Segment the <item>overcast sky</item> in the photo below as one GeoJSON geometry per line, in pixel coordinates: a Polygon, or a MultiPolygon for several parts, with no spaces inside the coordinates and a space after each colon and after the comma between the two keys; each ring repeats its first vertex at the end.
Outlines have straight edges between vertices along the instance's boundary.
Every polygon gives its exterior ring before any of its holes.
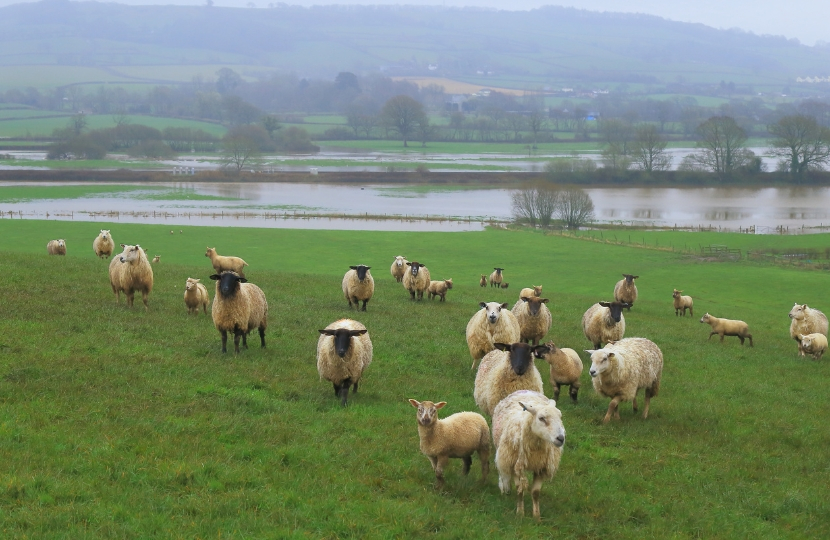
{"type": "MultiPolygon", "coordinates": [[[[514,10],[530,9],[544,5],[562,5],[597,11],[613,11],[651,14],[677,21],[702,23],[720,29],[738,28],[758,34],[782,35],[791,38],[796,38],[806,45],[813,45],[818,41],[830,42],[830,0],[547,0],[333,0],[285,0],[285,3],[305,6],[319,4],[392,4],[465,6],[465,5],[514,10]]],[[[119,0],[115,3],[134,4],[168,4],[201,5],[206,0],[119,0]]],[[[277,3],[281,0],[214,0],[214,5],[244,7],[251,1],[259,8],[265,8],[271,2],[277,3]]],[[[21,0],[0,0],[0,6],[18,3],[21,0]]]]}

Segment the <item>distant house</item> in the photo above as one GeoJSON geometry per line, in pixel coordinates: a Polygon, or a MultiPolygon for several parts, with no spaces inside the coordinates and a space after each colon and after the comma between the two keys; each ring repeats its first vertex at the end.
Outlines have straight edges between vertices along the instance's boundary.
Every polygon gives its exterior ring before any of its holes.
{"type": "Polygon", "coordinates": [[[450,96],[449,100],[445,102],[445,110],[452,112],[463,112],[465,109],[465,105],[468,100],[467,96],[460,94],[455,94],[450,96]]]}

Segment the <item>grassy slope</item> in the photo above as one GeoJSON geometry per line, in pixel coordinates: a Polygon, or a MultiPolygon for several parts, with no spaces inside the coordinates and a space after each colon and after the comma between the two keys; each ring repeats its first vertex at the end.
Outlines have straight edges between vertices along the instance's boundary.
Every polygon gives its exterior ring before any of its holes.
{"type": "MultiPolygon", "coordinates": [[[[57,112],[32,110],[27,112],[23,117],[0,121],[0,136],[16,137],[27,136],[51,136],[53,129],[66,128],[71,115],[65,112],[57,112]],[[50,116],[38,118],[35,116],[46,116],[50,116]]],[[[168,127],[185,127],[193,129],[201,129],[218,137],[223,136],[226,131],[225,127],[215,123],[173,118],[137,115],[131,115],[127,118],[131,123],[144,125],[161,130],[168,127]]],[[[91,114],[86,116],[88,129],[98,129],[115,127],[115,123],[111,115],[95,115],[91,114]]],[[[0,117],[6,117],[4,113],[0,111],[0,117]]]]}
{"type": "MultiPolygon", "coordinates": [[[[702,264],[674,253],[608,245],[528,232],[397,233],[186,228],[172,236],[166,226],[0,220],[0,249],[4,270],[3,316],[0,320],[0,451],[0,527],[9,537],[267,537],[330,538],[405,537],[434,538],[539,538],[553,533],[563,537],[796,538],[828,536],[830,513],[822,488],[828,484],[825,382],[829,363],[798,360],[787,334],[787,313],[793,301],[822,303],[825,275],[746,263],[702,264]],[[553,339],[581,351],[587,343],[578,327],[581,314],[594,301],[608,297],[621,271],[639,274],[640,301],[628,315],[628,334],[653,338],[666,358],[661,391],[646,422],[622,406],[622,422],[600,425],[608,401],[595,395],[585,372],[579,406],[561,401],[568,439],[560,473],[542,488],[542,524],[513,518],[514,499],[498,495],[494,474],[482,489],[477,462],[470,478],[460,477],[460,463],[451,462],[444,493],[434,492],[429,464],[419,453],[414,413],[404,398],[447,400],[446,413],[475,409],[464,328],[479,301],[501,299],[512,304],[521,286],[542,283],[554,314],[553,339]],[[180,296],[187,276],[206,278],[212,272],[203,255],[206,244],[251,262],[248,277],[266,291],[271,309],[267,350],[255,345],[238,357],[223,356],[209,317],[187,317],[180,296]],[[369,327],[376,352],[359,394],[342,411],[328,383],[317,380],[314,355],[318,327],[350,314],[338,288],[346,267],[359,261],[373,266],[377,287],[368,312],[357,317],[369,327]],[[98,228],[111,228],[117,242],[139,242],[161,256],[149,313],[114,305],[103,262],[93,258],[90,245],[98,228]],[[695,297],[695,311],[747,319],[757,341],[754,349],[705,341],[709,327],[672,315],[670,291],[675,286],[695,297]],[[402,253],[427,263],[434,278],[455,278],[446,303],[412,303],[387,272],[393,256],[402,253]],[[476,278],[494,266],[505,266],[509,290],[481,290],[476,278]],[[70,254],[64,258],[45,256],[47,239],[66,237],[70,254]]],[[[765,237],[768,245],[799,245],[800,239],[765,237]]],[[[740,248],[744,236],[732,235],[716,241],[740,248]]]]}

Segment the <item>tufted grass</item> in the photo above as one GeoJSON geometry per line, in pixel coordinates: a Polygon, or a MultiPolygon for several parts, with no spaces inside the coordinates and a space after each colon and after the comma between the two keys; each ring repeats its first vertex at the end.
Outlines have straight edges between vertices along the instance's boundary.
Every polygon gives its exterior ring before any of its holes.
{"type": "Polygon", "coordinates": [[[828,361],[799,360],[787,332],[792,302],[807,302],[825,311],[825,273],[749,263],[703,263],[677,253],[611,245],[537,233],[490,230],[480,233],[403,233],[196,228],[137,225],[5,220],[0,220],[0,256],[4,286],[0,302],[0,529],[7,538],[628,538],[822,538],[830,533],[827,397],[828,361]],[[445,491],[435,492],[429,462],[419,454],[415,415],[406,398],[449,401],[443,415],[475,408],[464,327],[480,301],[503,300],[512,306],[522,285],[542,284],[554,315],[553,340],[581,351],[589,345],[578,326],[582,313],[593,301],[608,299],[621,272],[639,274],[640,299],[627,317],[628,335],[651,338],[666,356],[662,387],[646,422],[621,405],[622,421],[601,425],[609,400],[594,395],[586,369],[578,405],[560,401],[568,437],[559,474],[541,490],[542,523],[514,517],[514,498],[499,495],[494,472],[482,488],[477,460],[469,478],[461,477],[459,460],[450,462],[445,491]],[[260,350],[256,337],[240,356],[220,354],[220,339],[208,316],[188,317],[181,297],[187,276],[207,279],[212,271],[203,253],[206,245],[249,261],[248,279],[264,288],[270,307],[268,349],[260,350]],[[318,380],[315,364],[316,330],[339,318],[353,316],[368,326],[376,353],[359,392],[342,410],[329,383],[318,380]],[[110,228],[117,242],[138,242],[161,256],[148,312],[116,306],[108,284],[106,262],[94,258],[91,243],[99,228],[110,228]],[[387,272],[394,256],[401,254],[428,264],[434,279],[454,278],[446,303],[413,303],[387,272]],[[348,264],[371,264],[377,291],[365,314],[350,313],[339,287],[348,264]],[[708,327],[697,322],[704,312],[748,321],[757,346],[741,347],[736,338],[707,342],[708,327]],[[670,303],[674,286],[695,297],[695,318],[676,318],[670,303]],[[504,266],[508,290],[479,289],[478,275],[504,266]],[[67,238],[67,257],[47,257],[44,244],[56,237],[67,238]]]}

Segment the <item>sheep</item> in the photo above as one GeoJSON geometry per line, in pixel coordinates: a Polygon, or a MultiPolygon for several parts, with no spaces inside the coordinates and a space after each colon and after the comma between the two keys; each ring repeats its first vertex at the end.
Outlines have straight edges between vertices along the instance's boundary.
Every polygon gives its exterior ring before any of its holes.
{"type": "Polygon", "coordinates": [[[637,298],[638,294],[636,285],[634,284],[634,280],[640,277],[629,274],[622,274],[624,279],[617,282],[614,289],[614,298],[616,302],[626,303],[629,312],[637,298]]]}
{"type": "Polygon", "coordinates": [[[493,425],[494,445],[496,449],[495,463],[499,476],[499,489],[504,494],[509,494],[511,478],[517,490],[516,514],[524,516],[524,495],[528,488],[527,472],[534,474],[531,490],[534,519],[540,521],[539,497],[543,481],[552,479],[558,469],[566,436],[561,414],[554,400],[549,399],[540,392],[520,390],[509,395],[498,404],[493,414],[493,425]]]}
{"type": "Polygon", "coordinates": [[[411,262],[406,262],[407,267],[402,280],[403,287],[409,291],[412,300],[416,300],[416,292],[418,297],[417,300],[422,300],[424,292],[428,289],[430,282],[430,274],[428,269],[422,264],[416,261],[411,262]]]}
{"type": "Polygon", "coordinates": [[[502,343],[494,343],[496,349],[490,352],[482,358],[476,376],[474,387],[474,399],[481,411],[491,416],[497,404],[504,398],[515,391],[523,389],[543,392],[543,382],[540,374],[534,363],[534,359],[539,357],[548,351],[547,346],[533,346],[523,343],[506,344],[502,343]]]}
{"type": "Polygon", "coordinates": [[[173,235],[174,233],[174,231],[172,230],[170,230],[170,234],[173,235]]]}
{"type": "Polygon", "coordinates": [[[826,336],[820,333],[814,333],[810,334],[799,334],[801,347],[804,353],[809,354],[816,360],[820,359],[828,347],[828,341],[826,336]]]}
{"type": "Polygon", "coordinates": [[[645,405],[642,418],[647,419],[651,398],[658,395],[663,365],[663,355],[658,346],[648,339],[642,338],[627,338],[608,345],[599,350],[585,350],[591,356],[592,364],[589,371],[595,391],[600,395],[612,398],[603,421],[607,423],[613,415],[616,420],[620,418],[618,407],[621,401],[633,401],[633,410],[638,411],[636,395],[640,388],[645,389],[645,405]]]}
{"type": "Polygon", "coordinates": [[[232,271],[227,270],[219,274],[210,275],[210,279],[216,281],[216,286],[212,310],[212,318],[215,328],[220,332],[222,340],[222,353],[226,353],[227,333],[233,331],[235,354],[240,353],[239,342],[241,337],[243,346],[247,349],[247,336],[254,328],[258,328],[261,341],[261,347],[266,348],[265,334],[267,323],[268,306],[265,294],[257,285],[247,282],[247,279],[232,271]]]}
{"type": "Polygon", "coordinates": [[[505,282],[503,282],[500,286],[501,289],[507,289],[509,287],[509,283],[505,282]]]}
{"type": "Polygon", "coordinates": [[[120,255],[113,257],[109,267],[109,274],[112,291],[116,296],[116,304],[120,304],[120,292],[124,291],[126,298],[126,305],[131,308],[134,303],[134,295],[136,291],[141,291],[145,310],[149,312],[148,298],[153,286],[154,278],[152,269],[147,259],[146,252],[138,245],[131,245],[121,244],[123,251],[120,255]]]}
{"type": "Polygon", "coordinates": [[[818,333],[828,336],[828,320],[824,313],[818,310],[808,307],[806,304],[800,305],[796,303],[791,310],[788,317],[791,319],[790,336],[798,342],[798,351],[800,356],[804,356],[805,354],[799,338],[799,334],[809,334],[818,333]]]}
{"type": "Polygon", "coordinates": [[[396,256],[390,268],[391,274],[396,280],[399,284],[402,281],[406,268],[407,261],[405,256],[396,256]]]}
{"type": "Polygon", "coordinates": [[[570,385],[569,394],[575,405],[577,401],[579,388],[581,387],[580,379],[583,368],[582,362],[578,354],[575,350],[568,348],[558,348],[552,341],[545,344],[549,350],[541,356],[547,361],[550,366],[550,376],[549,381],[554,386],[553,399],[558,401],[561,386],[566,385],[570,385]]]}
{"type": "Polygon", "coordinates": [[[156,255],[151,261],[151,263],[159,263],[160,261],[160,255],[156,255]]]}
{"type": "Polygon", "coordinates": [[[742,345],[747,337],[752,348],[753,342],[747,323],[743,321],[718,318],[707,313],[700,319],[700,323],[707,323],[713,328],[707,341],[711,339],[712,335],[718,334],[722,344],[725,336],[738,336],[742,345]]]}
{"type": "Polygon", "coordinates": [[[436,483],[439,490],[444,484],[443,472],[450,458],[460,458],[463,462],[463,474],[467,476],[471,467],[473,453],[478,453],[482,469],[482,483],[486,482],[489,471],[490,441],[490,432],[487,422],[480,414],[472,412],[459,412],[442,419],[438,418],[437,411],[445,406],[446,402],[417,401],[409,398],[409,403],[417,409],[417,418],[421,452],[430,459],[436,478],[436,483]]]}
{"type": "Polygon", "coordinates": [[[208,247],[205,256],[210,258],[212,266],[217,274],[221,274],[225,271],[233,271],[239,276],[245,278],[244,267],[249,265],[244,260],[238,257],[230,256],[222,256],[218,255],[215,248],[208,247]]]}
{"type": "Polygon", "coordinates": [[[690,316],[693,316],[693,300],[691,296],[683,296],[681,290],[673,289],[673,303],[676,315],[676,316],[681,315],[685,317],[686,309],[690,311],[690,316]]]}
{"type": "Polygon", "coordinates": [[[601,344],[620,340],[624,337],[625,329],[625,319],[622,313],[623,308],[627,307],[627,303],[615,302],[599,302],[591,306],[584,314],[582,320],[582,326],[585,337],[592,343],[595,348],[600,348],[601,344]]]}
{"type": "Polygon", "coordinates": [[[110,230],[100,230],[99,234],[93,241],[93,249],[96,256],[107,260],[113,253],[114,249],[114,242],[110,233],[110,230]]]}
{"type": "Polygon", "coordinates": [[[503,280],[503,276],[502,271],[503,273],[504,268],[494,267],[494,271],[490,274],[489,279],[489,283],[491,287],[499,288],[501,285],[503,280]]]}
{"type": "Polygon", "coordinates": [[[206,287],[197,279],[188,277],[186,281],[184,296],[184,301],[188,310],[188,314],[198,314],[198,310],[201,305],[202,309],[206,315],[207,306],[210,304],[210,298],[206,287]]]}
{"type": "Polygon", "coordinates": [[[47,253],[50,255],[66,255],[66,244],[64,239],[60,239],[56,240],[50,240],[47,244],[47,253]]]}
{"type": "Polygon", "coordinates": [[[365,326],[359,322],[349,319],[342,319],[328,325],[325,329],[319,330],[320,335],[317,346],[317,369],[321,379],[325,379],[333,383],[335,395],[340,397],[342,407],[346,407],[349,387],[353,385],[353,393],[358,392],[358,384],[366,367],[371,364],[373,352],[372,342],[365,326]]]}
{"type": "Polygon", "coordinates": [[[466,339],[473,362],[471,369],[475,368],[477,361],[494,349],[494,343],[498,342],[505,343],[514,343],[520,340],[520,328],[514,315],[506,309],[509,304],[494,302],[479,302],[480,309],[471,318],[466,327],[466,339]]]}
{"type": "Polygon", "coordinates": [[[536,346],[543,339],[550,329],[552,322],[552,317],[550,311],[546,305],[549,300],[536,297],[529,298],[525,297],[521,297],[516,303],[511,311],[515,316],[520,328],[520,337],[519,341],[530,343],[536,346]]]}
{"type": "Polygon", "coordinates": [[[487,285],[487,276],[483,274],[482,274],[480,278],[480,282],[479,283],[480,287],[486,287],[487,285]]]}
{"type": "Polygon", "coordinates": [[[371,267],[363,265],[351,266],[344,276],[342,282],[342,291],[349,304],[350,309],[355,308],[365,312],[367,303],[372,298],[374,291],[374,279],[369,271],[371,267]],[[359,306],[362,300],[362,308],[359,306]]]}
{"type": "Polygon", "coordinates": [[[438,296],[440,296],[440,301],[443,302],[445,301],[445,296],[448,290],[453,288],[452,278],[447,280],[435,281],[430,281],[430,284],[428,288],[428,299],[433,299],[438,296]]]}
{"type": "Polygon", "coordinates": [[[542,292],[542,285],[538,286],[532,286],[532,288],[525,288],[521,289],[520,294],[520,298],[526,297],[527,298],[536,297],[540,297],[542,292]]]}

